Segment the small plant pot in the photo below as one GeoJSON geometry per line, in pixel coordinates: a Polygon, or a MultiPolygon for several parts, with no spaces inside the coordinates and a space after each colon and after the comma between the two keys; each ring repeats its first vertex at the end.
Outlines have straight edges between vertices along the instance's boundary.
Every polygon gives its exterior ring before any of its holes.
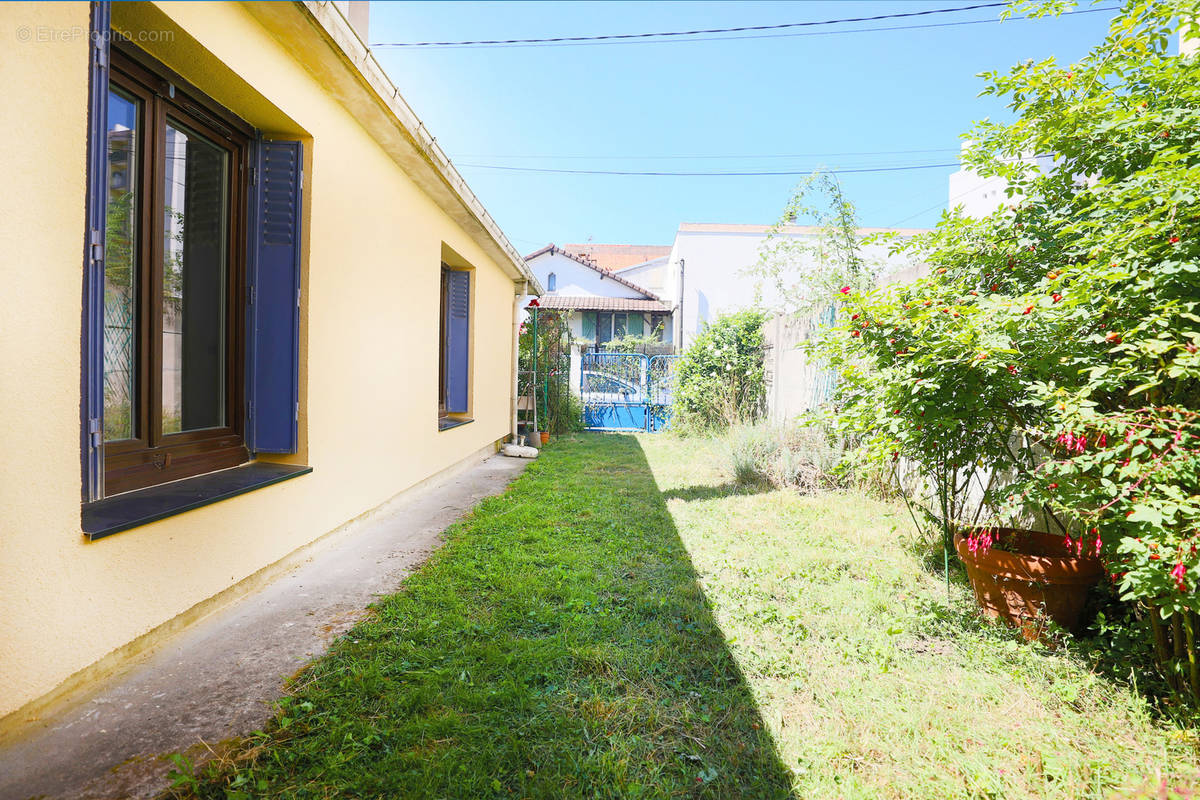
{"type": "Polygon", "coordinates": [[[1061,627],[1077,633],[1089,588],[1102,577],[1104,570],[1098,559],[1078,556],[1065,543],[1063,537],[1035,531],[1002,528],[998,531],[1000,540],[1010,549],[1002,550],[992,547],[986,552],[971,553],[966,539],[961,532],[955,533],[954,544],[958,555],[964,564],[978,605],[985,615],[1021,629],[1023,635],[1028,641],[1041,637],[1045,630],[1045,619],[1049,618],[1061,627]]]}
{"type": "Polygon", "coordinates": [[[544,445],[548,444],[550,439],[550,434],[546,431],[542,431],[537,435],[539,435],[541,444],[544,445]]]}

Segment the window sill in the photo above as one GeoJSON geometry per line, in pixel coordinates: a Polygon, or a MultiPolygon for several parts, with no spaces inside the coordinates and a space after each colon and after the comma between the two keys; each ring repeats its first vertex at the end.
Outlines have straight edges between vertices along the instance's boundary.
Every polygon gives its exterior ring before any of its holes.
{"type": "Polygon", "coordinates": [[[438,417],[438,430],[443,431],[461,426],[473,422],[472,418],[462,418],[438,417]]]}
{"type": "Polygon", "coordinates": [[[82,506],[82,529],[85,536],[92,541],[116,533],[140,526],[312,472],[312,467],[260,462],[248,464],[122,494],[82,506]]]}

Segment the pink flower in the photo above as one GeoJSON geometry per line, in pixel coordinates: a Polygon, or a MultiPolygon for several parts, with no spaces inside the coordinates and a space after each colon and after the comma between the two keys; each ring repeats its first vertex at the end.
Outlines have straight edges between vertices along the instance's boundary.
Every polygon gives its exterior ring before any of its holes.
{"type": "Polygon", "coordinates": [[[1175,581],[1179,592],[1187,592],[1187,585],[1185,580],[1186,568],[1182,562],[1178,562],[1172,570],[1170,574],[1175,581]]]}
{"type": "Polygon", "coordinates": [[[848,286],[843,286],[839,291],[842,295],[847,295],[851,292],[851,288],[848,286]]]}

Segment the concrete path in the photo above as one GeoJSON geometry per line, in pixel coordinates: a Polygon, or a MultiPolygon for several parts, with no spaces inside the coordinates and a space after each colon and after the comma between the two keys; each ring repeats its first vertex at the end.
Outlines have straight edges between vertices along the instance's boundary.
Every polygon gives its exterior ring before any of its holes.
{"type": "Polygon", "coordinates": [[[87,696],[78,697],[17,740],[0,747],[0,799],[9,800],[42,797],[78,800],[152,797],[168,785],[167,774],[174,767],[161,756],[184,750],[198,757],[223,740],[259,730],[269,718],[269,703],[282,695],[282,681],[326,650],[335,637],[347,630],[378,595],[390,593],[439,545],[441,532],[483,498],[500,493],[530,462],[493,455],[448,478],[437,479],[390,504],[374,521],[340,534],[295,570],[245,598],[205,618],[87,696]]]}

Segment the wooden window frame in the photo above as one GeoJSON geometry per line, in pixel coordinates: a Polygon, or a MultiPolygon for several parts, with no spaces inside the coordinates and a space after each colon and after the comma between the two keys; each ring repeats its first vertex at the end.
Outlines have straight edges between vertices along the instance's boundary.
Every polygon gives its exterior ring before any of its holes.
{"type": "Polygon", "coordinates": [[[139,99],[141,145],[137,153],[138,206],[136,238],[136,410],[133,438],[104,443],[104,494],[108,496],[242,464],[250,458],[244,442],[245,293],[249,154],[253,133],[250,127],[137,48],[112,47],[110,85],[139,99]],[[225,399],[225,426],[167,434],[162,433],[162,337],[163,190],[166,126],[169,121],[193,131],[226,150],[229,167],[226,216],[225,399]]]}

